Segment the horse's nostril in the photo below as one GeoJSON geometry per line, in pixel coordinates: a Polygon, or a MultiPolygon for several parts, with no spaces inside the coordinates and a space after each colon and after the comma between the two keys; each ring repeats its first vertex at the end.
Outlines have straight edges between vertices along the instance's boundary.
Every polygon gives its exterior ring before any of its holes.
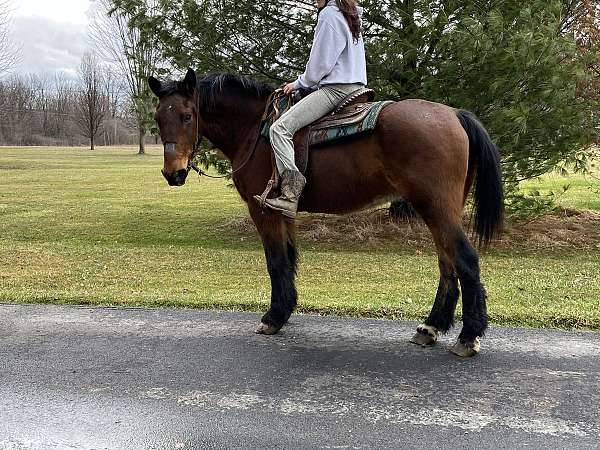
{"type": "Polygon", "coordinates": [[[170,186],[180,186],[184,184],[187,176],[187,169],[182,169],[177,171],[169,174],[164,169],[160,171],[170,186]]]}
{"type": "Polygon", "coordinates": [[[186,169],[182,169],[178,171],[177,171],[174,178],[175,178],[176,184],[180,186],[184,184],[187,176],[187,171],[186,169]]]}

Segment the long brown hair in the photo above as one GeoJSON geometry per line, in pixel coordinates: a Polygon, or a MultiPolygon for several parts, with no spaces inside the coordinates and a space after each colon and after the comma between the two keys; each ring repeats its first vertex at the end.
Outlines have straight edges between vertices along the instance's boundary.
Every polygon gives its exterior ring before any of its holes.
{"type": "Polygon", "coordinates": [[[336,0],[336,3],[339,9],[344,16],[348,24],[353,37],[356,44],[361,34],[361,21],[358,13],[357,4],[356,0],[336,0]]]}

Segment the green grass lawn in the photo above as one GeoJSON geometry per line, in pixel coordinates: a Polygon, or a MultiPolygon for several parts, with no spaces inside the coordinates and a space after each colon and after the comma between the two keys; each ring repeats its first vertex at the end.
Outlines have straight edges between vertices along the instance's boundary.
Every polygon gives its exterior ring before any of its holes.
{"type": "MultiPolygon", "coordinates": [[[[31,148],[0,148],[0,302],[36,302],[144,306],[189,306],[255,310],[267,309],[270,289],[260,241],[252,229],[236,229],[226,225],[246,215],[244,205],[226,181],[190,178],[183,188],[168,188],[159,171],[162,165],[162,151],[156,147],[144,156],[136,156],[134,148],[100,150],[31,148]]],[[[394,318],[419,319],[429,312],[437,285],[437,260],[432,246],[403,239],[372,242],[351,240],[320,241],[300,234],[301,265],[298,279],[299,311],[394,318]]],[[[482,275],[489,291],[489,314],[494,323],[569,328],[600,329],[600,244],[587,249],[530,247],[521,245],[513,248],[501,247],[482,256],[482,275]]],[[[569,180],[574,187],[560,200],[565,207],[600,209],[596,189],[600,189],[599,181],[576,176],[569,180]]],[[[537,189],[548,189],[565,181],[551,176],[534,181],[537,189]]]]}
{"type": "Polygon", "coordinates": [[[525,192],[538,191],[542,194],[546,194],[552,191],[556,194],[556,205],[568,208],[600,210],[600,157],[591,163],[590,174],[584,175],[573,175],[566,177],[556,173],[547,174],[537,179],[529,180],[521,184],[522,187],[525,192]],[[563,187],[569,188],[564,192],[563,187]]]}

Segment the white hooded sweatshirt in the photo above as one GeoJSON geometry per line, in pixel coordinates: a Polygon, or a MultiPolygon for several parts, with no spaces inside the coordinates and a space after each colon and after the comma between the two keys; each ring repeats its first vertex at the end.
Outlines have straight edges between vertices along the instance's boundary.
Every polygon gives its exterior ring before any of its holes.
{"type": "MultiPolygon", "coordinates": [[[[314,89],[329,84],[351,84],[356,83],[367,84],[366,65],[364,45],[362,34],[356,43],[345,18],[337,6],[335,0],[329,0],[326,6],[320,11],[309,59],[305,71],[294,83],[294,88],[314,89]]],[[[363,8],[358,6],[358,15],[362,18],[363,8]]]]}

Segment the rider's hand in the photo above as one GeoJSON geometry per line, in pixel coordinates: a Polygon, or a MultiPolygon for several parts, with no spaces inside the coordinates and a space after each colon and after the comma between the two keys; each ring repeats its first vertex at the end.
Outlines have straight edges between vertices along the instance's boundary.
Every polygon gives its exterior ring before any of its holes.
{"type": "Polygon", "coordinates": [[[283,91],[286,95],[290,95],[292,92],[296,90],[294,84],[295,83],[288,83],[283,87],[283,91]]]}

